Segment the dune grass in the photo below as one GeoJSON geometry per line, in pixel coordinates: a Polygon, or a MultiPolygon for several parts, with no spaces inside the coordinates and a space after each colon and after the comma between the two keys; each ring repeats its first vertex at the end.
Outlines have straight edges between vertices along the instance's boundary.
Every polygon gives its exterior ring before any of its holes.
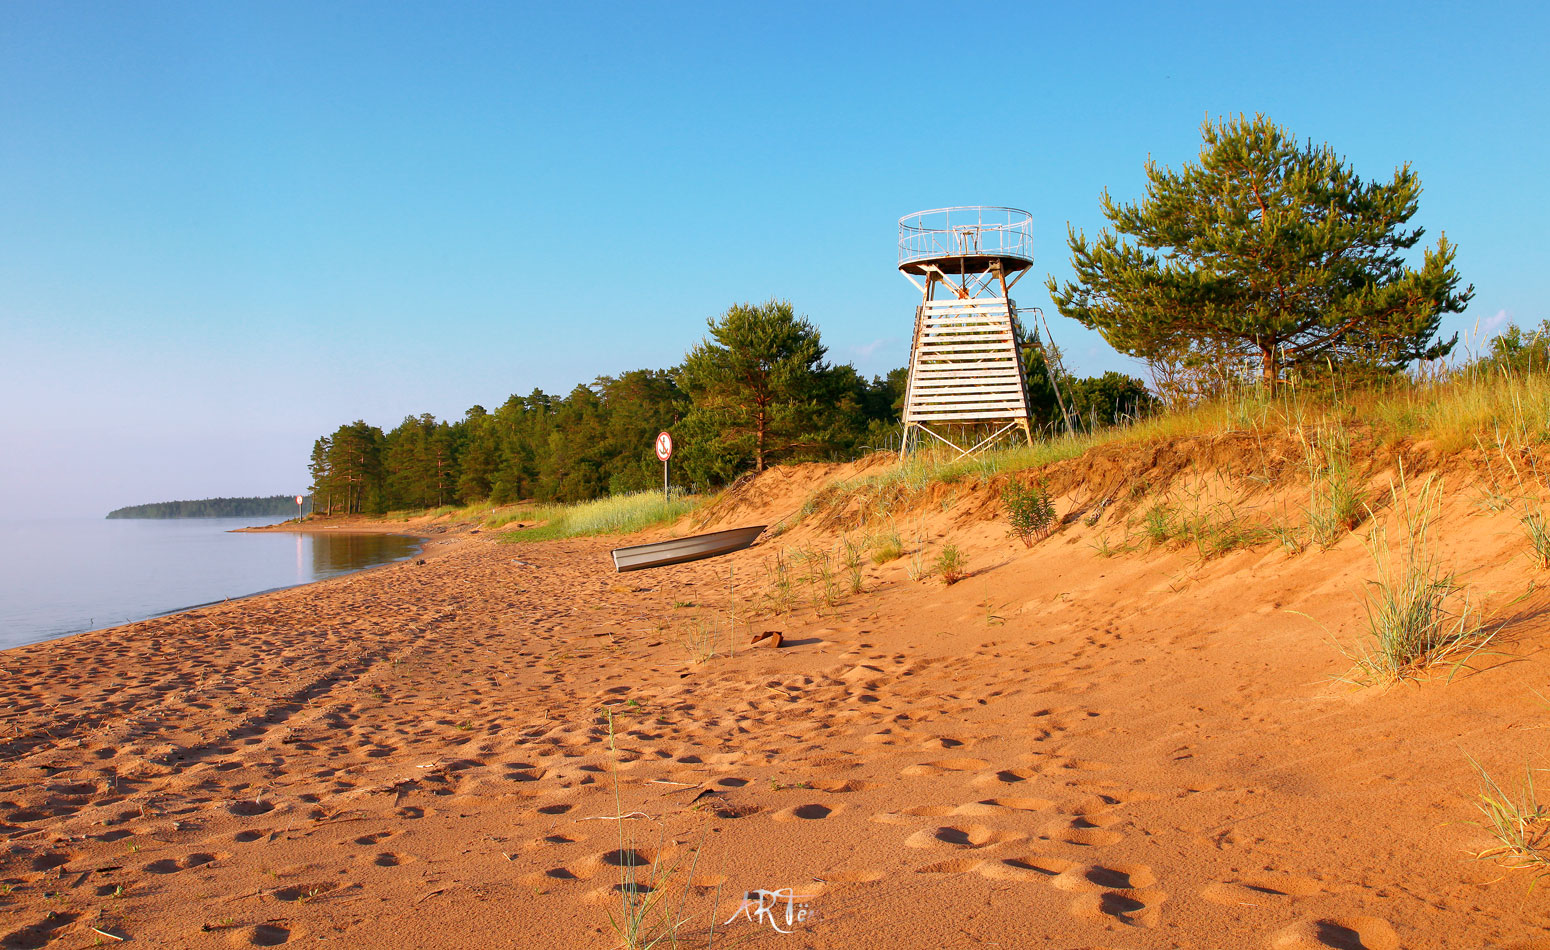
{"type": "MultiPolygon", "coordinates": [[[[1078,457],[1095,448],[1239,434],[1263,439],[1290,439],[1303,444],[1313,493],[1308,510],[1310,539],[1324,547],[1335,542],[1365,521],[1368,508],[1351,460],[1357,445],[1426,441],[1442,452],[1458,452],[1488,444],[1504,458],[1550,442],[1550,375],[1473,366],[1452,370],[1433,370],[1360,389],[1325,385],[1317,388],[1286,385],[1273,394],[1255,386],[1236,390],[1215,399],[1093,432],[1054,433],[1031,444],[993,448],[967,458],[938,443],[923,446],[898,464],[818,490],[780,528],[786,530],[817,512],[856,504],[865,519],[890,519],[908,510],[923,494],[938,485],[987,480],[1000,474],[1033,470],[1078,457]]],[[[1271,534],[1255,541],[1276,540],[1271,534]]]]}
{"type": "Polygon", "coordinates": [[[1429,476],[1414,501],[1409,500],[1402,468],[1399,480],[1390,490],[1402,533],[1393,551],[1384,525],[1376,524],[1368,535],[1368,545],[1379,576],[1370,582],[1366,606],[1370,641],[1349,655],[1355,664],[1351,677],[1352,681],[1386,685],[1418,676],[1430,667],[1450,664],[1456,671],[1489,644],[1494,632],[1486,629],[1457,576],[1443,567],[1435,546],[1434,528],[1440,514],[1441,482],[1429,476]]]}
{"type": "Polygon", "coordinates": [[[1505,790],[1479,763],[1470,758],[1479,775],[1481,787],[1475,804],[1484,817],[1483,826],[1499,842],[1498,846],[1478,852],[1475,857],[1481,860],[1493,860],[1509,868],[1528,871],[1534,884],[1550,876],[1550,807],[1540,803],[1536,792],[1533,769],[1526,768],[1522,786],[1514,791],[1505,790]]]}
{"type": "Polygon", "coordinates": [[[673,521],[692,511],[697,506],[697,500],[682,496],[666,499],[657,490],[620,495],[572,505],[540,505],[520,513],[523,519],[531,518],[543,523],[532,527],[512,530],[502,535],[502,541],[536,541],[583,536],[629,533],[673,521]]]}

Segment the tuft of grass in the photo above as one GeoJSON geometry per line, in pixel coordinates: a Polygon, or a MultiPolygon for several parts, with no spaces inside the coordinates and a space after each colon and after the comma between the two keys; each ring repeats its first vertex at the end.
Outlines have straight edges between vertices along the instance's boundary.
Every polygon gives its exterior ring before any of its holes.
{"type": "Polygon", "coordinates": [[[925,563],[925,543],[918,525],[917,527],[907,569],[907,575],[912,582],[918,582],[929,576],[930,570],[925,563]]]}
{"type": "Polygon", "coordinates": [[[934,566],[936,572],[946,585],[952,585],[964,579],[967,575],[966,569],[967,559],[954,544],[948,543],[943,547],[935,561],[934,566]]]}
{"type": "Polygon", "coordinates": [[[902,541],[896,528],[891,527],[886,531],[881,533],[873,539],[870,556],[873,563],[879,565],[893,561],[903,556],[905,552],[902,541]]]}
{"type": "Polygon", "coordinates": [[[863,558],[864,543],[854,542],[848,534],[841,538],[841,559],[847,573],[849,592],[853,594],[861,593],[864,587],[863,558]]]}
{"type": "Polygon", "coordinates": [[[572,505],[548,505],[535,508],[530,516],[545,523],[533,527],[509,531],[500,537],[502,541],[534,541],[583,536],[630,533],[674,521],[692,511],[696,505],[695,501],[679,496],[667,500],[657,491],[635,492],[572,505]]]}
{"type": "Polygon", "coordinates": [[[1168,543],[1179,535],[1176,512],[1169,506],[1161,503],[1157,503],[1149,507],[1142,517],[1141,526],[1143,535],[1155,546],[1160,546],[1168,543]]]}
{"type": "Polygon", "coordinates": [[[1306,544],[1296,529],[1292,526],[1283,522],[1275,522],[1266,527],[1269,536],[1278,542],[1289,557],[1299,554],[1305,549],[1306,544]]]}
{"type": "Polygon", "coordinates": [[[1483,826],[1498,840],[1499,846],[1476,853],[1476,859],[1495,861],[1509,868],[1528,871],[1531,875],[1531,886],[1550,875],[1550,807],[1540,803],[1536,791],[1532,769],[1526,768],[1522,786],[1513,793],[1503,789],[1480,764],[1471,758],[1471,763],[1479,773],[1481,786],[1475,805],[1484,816],[1483,826]]]}
{"type": "MultiPolygon", "coordinates": [[[[694,621],[681,629],[678,638],[680,643],[690,655],[694,662],[703,664],[718,655],[718,648],[723,636],[722,624],[714,618],[696,617],[694,621]]],[[[727,638],[730,645],[731,639],[729,634],[727,638]]]]}
{"type": "Polygon", "coordinates": [[[1541,569],[1550,569],[1550,524],[1542,506],[1535,506],[1520,519],[1527,533],[1536,561],[1541,569]]]}
{"type": "Polygon", "coordinates": [[[1429,476],[1413,505],[1407,498],[1402,466],[1398,483],[1391,488],[1391,498],[1400,515],[1402,530],[1397,561],[1383,525],[1375,525],[1368,536],[1368,546],[1379,576],[1369,583],[1366,604],[1369,643],[1348,656],[1355,662],[1354,679],[1358,682],[1389,684],[1417,676],[1433,665],[1452,662],[1457,670],[1488,644],[1495,632],[1486,632],[1457,577],[1442,569],[1432,533],[1440,504],[1440,482],[1429,476]]]}
{"type": "Polygon", "coordinates": [[[795,595],[790,569],[783,549],[778,549],[772,560],[766,562],[766,572],[769,579],[769,584],[765,596],[771,610],[776,613],[788,613],[795,607],[795,595]]]}
{"type": "Polygon", "coordinates": [[[1031,548],[1034,542],[1047,536],[1055,520],[1055,507],[1045,480],[1029,486],[1015,479],[1003,488],[1001,495],[1002,505],[1006,513],[1010,533],[1021,541],[1025,547],[1031,548]]]}
{"type": "Polygon", "coordinates": [[[1349,436],[1346,427],[1330,426],[1323,429],[1314,441],[1304,441],[1304,449],[1312,486],[1308,518],[1311,534],[1315,543],[1327,548],[1361,525],[1369,513],[1364,493],[1353,472],[1349,436]]]}
{"type": "Polygon", "coordinates": [[[679,875],[681,861],[666,859],[662,839],[647,863],[640,863],[634,835],[627,830],[626,823],[631,817],[624,814],[613,709],[605,709],[618,830],[619,882],[614,889],[619,897],[618,915],[611,909],[607,916],[621,950],[652,950],[656,948],[678,948],[683,930],[691,921],[686,909],[703,841],[693,849],[691,862],[685,873],[682,891],[675,904],[672,899],[673,878],[679,875]]]}
{"type": "Polygon", "coordinates": [[[1109,538],[1106,534],[1101,536],[1096,540],[1090,543],[1098,557],[1111,558],[1117,556],[1125,550],[1123,546],[1116,548],[1110,544],[1109,538]]]}
{"type": "Polygon", "coordinates": [[[1219,503],[1180,517],[1177,521],[1179,535],[1194,546],[1198,557],[1203,561],[1245,548],[1249,548],[1265,542],[1275,535],[1272,530],[1242,517],[1229,504],[1219,503]]]}
{"type": "Polygon", "coordinates": [[[797,554],[797,558],[804,564],[805,570],[803,578],[809,589],[815,611],[821,614],[824,606],[834,607],[839,601],[839,591],[832,567],[829,552],[813,548],[803,548],[797,554]]]}

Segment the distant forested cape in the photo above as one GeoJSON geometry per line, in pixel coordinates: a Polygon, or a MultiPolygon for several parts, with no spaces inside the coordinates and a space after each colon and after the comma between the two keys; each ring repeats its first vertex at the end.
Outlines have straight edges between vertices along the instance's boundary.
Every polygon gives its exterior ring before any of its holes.
{"type": "MultiPolygon", "coordinates": [[[[113,510],[106,516],[110,519],[154,519],[220,517],[291,517],[297,515],[297,505],[293,494],[261,497],[218,498],[164,502],[126,507],[113,510]]],[[[311,499],[309,495],[305,499],[305,508],[310,511],[311,499]]]]}

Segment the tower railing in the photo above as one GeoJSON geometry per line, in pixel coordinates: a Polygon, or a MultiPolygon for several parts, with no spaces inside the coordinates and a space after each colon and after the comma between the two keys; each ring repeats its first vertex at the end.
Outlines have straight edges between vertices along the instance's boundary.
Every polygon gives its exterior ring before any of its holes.
{"type": "Polygon", "coordinates": [[[1031,262],[1033,258],[1031,214],[1018,209],[992,206],[962,206],[924,211],[904,216],[899,221],[899,268],[915,262],[952,257],[984,257],[1017,258],[1031,262]]]}

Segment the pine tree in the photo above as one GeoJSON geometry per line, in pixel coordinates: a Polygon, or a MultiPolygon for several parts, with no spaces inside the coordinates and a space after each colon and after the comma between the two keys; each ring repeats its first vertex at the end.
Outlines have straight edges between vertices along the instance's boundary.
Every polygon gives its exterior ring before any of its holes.
{"type": "Polygon", "coordinates": [[[694,406],[684,424],[695,435],[691,450],[702,455],[705,475],[720,481],[749,461],[755,471],[761,471],[774,459],[821,444],[832,377],[818,331],[806,318],[797,318],[790,302],[773,300],[760,305],[740,304],[732,306],[721,317],[708,321],[711,336],[687,353],[678,384],[691,398],[694,406]]]}
{"type": "Polygon", "coordinates": [[[1150,360],[1225,346],[1235,356],[1255,359],[1261,382],[1273,388],[1288,370],[1327,362],[1368,364],[1392,371],[1411,362],[1446,355],[1457,340],[1438,341],[1441,315],[1461,311],[1474,293],[1472,286],[1459,293],[1453,246],[1442,236],[1416,269],[1406,265],[1402,254],[1416,245],[1424,232],[1405,227],[1417,210],[1421,181],[1408,165],[1396,169],[1391,182],[1364,182],[1329,146],[1301,145],[1266,117],[1203,124],[1200,160],[1175,171],[1147,161],[1147,196],[1138,204],[1117,204],[1105,191],[1100,202],[1111,225],[1093,242],[1071,229],[1068,239],[1076,281],[1047,284],[1060,313],[1100,332],[1117,350],[1150,360]]]}

